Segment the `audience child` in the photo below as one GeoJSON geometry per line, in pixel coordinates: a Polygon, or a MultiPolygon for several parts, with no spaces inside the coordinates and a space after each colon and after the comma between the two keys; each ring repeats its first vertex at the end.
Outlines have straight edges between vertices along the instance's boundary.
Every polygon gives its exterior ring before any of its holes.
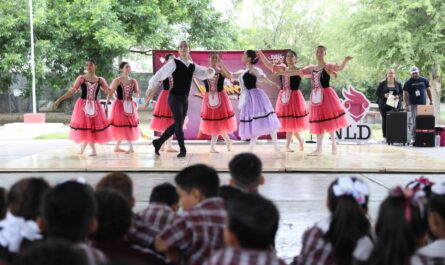
{"type": "MultiPolygon", "coordinates": [[[[124,196],[129,203],[133,209],[135,205],[135,199],[133,193],[133,183],[130,177],[126,174],[122,172],[111,172],[104,177],[97,183],[96,187],[96,191],[104,189],[112,189],[120,193],[124,196]]],[[[127,236],[127,240],[133,244],[135,244],[143,248],[153,249],[153,235],[156,235],[158,231],[154,229],[137,215],[133,213],[133,218],[132,225],[127,236]]]]}
{"type": "Polygon", "coordinates": [[[255,155],[251,153],[242,153],[237,155],[230,161],[229,166],[230,173],[231,177],[230,184],[235,187],[236,187],[245,192],[258,193],[259,186],[263,185],[265,181],[264,177],[262,175],[262,163],[260,159],[255,155]]]}
{"type": "Polygon", "coordinates": [[[440,265],[445,264],[445,183],[438,183],[431,187],[432,195],[429,201],[428,214],[428,218],[429,228],[431,232],[437,240],[430,244],[419,249],[417,253],[418,259],[416,260],[417,264],[430,265],[440,265]]]}
{"type": "Polygon", "coordinates": [[[47,192],[44,198],[42,208],[42,217],[39,221],[39,225],[41,229],[49,239],[60,239],[68,242],[76,249],[80,250],[85,253],[88,265],[102,264],[106,262],[105,256],[102,252],[91,246],[87,240],[88,236],[92,235],[98,228],[97,218],[97,205],[92,188],[90,186],[74,181],[68,181],[56,186],[47,192]]]}
{"type": "Polygon", "coordinates": [[[241,190],[233,186],[227,185],[222,185],[218,190],[218,196],[221,197],[227,204],[227,201],[239,194],[243,193],[241,190]]]}
{"type": "Polygon", "coordinates": [[[415,179],[406,184],[405,188],[408,189],[410,189],[416,192],[418,191],[422,191],[424,192],[426,197],[429,198],[431,194],[431,187],[435,184],[431,180],[423,176],[420,177],[415,179]]]}
{"type": "Polygon", "coordinates": [[[163,183],[153,188],[149,200],[149,206],[140,212],[139,211],[138,216],[143,222],[151,227],[153,232],[154,232],[150,240],[154,243],[154,241],[158,233],[168,225],[172,223],[175,217],[178,210],[179,196],[173,184],[167,183],[163,183]]]}
{"type": "Polygon", "coordinates": [[[270,201],[256,194],[240,193],[226,202],[227,214],[228,215],[226,227],[224,231],[224,235],[225,247],[213,253],[209,259],[203,264],[208,265],[260,265],[264,264],[271,265],[283,265],[286,263],[278,258],[272,248],[279,225],[279,212],[275,205],[270,201]]]}
{"type": "Polygon", "coordinates": [[[129,202],[119,193],[117,191],[104,189],[96,192],[95,195],[98,205],[98,228],[92,237],[95,247],[103,252],[110,259],[123,259],[149,265],[161,265],[165,264],[162,258],[158,258],[156,254],[133,245],[126,240],[125,237],[129,230],[131,225],[133,214],[129,202]]]}
{"type": "Polygon", "coordinates": [[[2,220],[6,217],[7,209],[8,211],[7,200],[7,195],[8,193],[6,189],[2,187],[0,187],[0,220],[2,220]]]}
{"type": "Polygon", "coordinates": [[[298,265],[301,264],[345,265],[352,264],[356,261],[363,261],[367,260],[372,249],[373,243],[371,233],[371,226],[367,216],[369,196],[369,191],[367,186],[362,180],[352,177],[340,177],[330,184],[328,191],[327,206],[331,214],[329,218],[318,222],[304,233],[302,243],[303,244],[300,255],[295,258],[292,264],[298,265]]]}
{"type": "Polygon", "coordinates": [[[390,191],[389,195],[383,202],[380,207],[377,222],[375,228],[377,238],[374,247],[367,264],[372,265],[407,265],[412,264],[414,255],[419,247],[425,244],[427,236],[427,221],[425,216],[424,193],[421,191],[416,192],[412,190],[398,187],[390,191]]]}
{"type": "Polygon", "coordinates": [[[166,253],[169,259],[179,264],[200,265],[216,250],[223,246],[223,230],[225,225],[226,213],[223,200],[217,196],[219,184],[219,177],[214,169],[202,164],[198,164],[185,168],[176,175],[175,180],[178,193],[180,197],[180,203],[184,212],[180,217],[176,218],[174,222],[161,231],[156,240],[155,246],[158,251],[166,253]]]}
{"type": "Polygon", "coordinates": [[[87,264],[87,260],[84,253],[78,250],[72,248],[69,243],[59,240],[46,240],[48,241],[38,243],[30,247],[24,251],[19,255],[13,265],[83,265],[87,264]]]}
{"type": "Polygon", "coordinates": [[[4,260],[12,261],[14,255],[24,248],[43,238],[36,221],[40,213],[39,211],[42,198],[45,192],[50,189],[50,185],[42,178],[37,178],[32,177],[22,179],[12,185],[7,197],[7,208],[8,210],[4,219],[0,223],[0,255],[4,260]]]}

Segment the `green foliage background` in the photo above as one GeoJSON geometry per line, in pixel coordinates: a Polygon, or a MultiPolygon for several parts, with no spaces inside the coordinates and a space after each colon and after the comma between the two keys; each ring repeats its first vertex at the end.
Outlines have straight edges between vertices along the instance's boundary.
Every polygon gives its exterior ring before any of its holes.
{"type": "MultiPolygon", "coordinates": [[[[316,1],[294,0],[84,0],[34,0],[37,76],[39,86],[47,86],[57,89],[66,89],[69,84],[82,70],[85,58],[92,57],[98,61],[100,75],[110,79],[113,75],[112,61],[127,54],[132,50],[143,50],[174,48],[180,39],[188,39],[193,47],[208,49],[259,49],[292,48],[298,53],[300,66],[314,63],[314,47],[321,43],[328,47],[328,60],[340,63],[345,55],[352,55],[354,59],[332,84],[338,89],[352,84],[373,99],[373,92],[378,82],[383,79],[386,70],[394,67],[397,71],[398,79],[402,81],[408,77],[408,67],[416,64],[427,77],[430,72],[440,79],[445,62],[445,0],[320,0],[316,1]],[[223,11],[215,9],[212,1],[222,1],[227,8],[223,11]]],[[[5,91],[19,73],[29,78],[29,28],[27,0],[0,0],[0,89],[5,91]]],[[[303,90],[309,90],[309,82],[303,83],[303,90]]]]}

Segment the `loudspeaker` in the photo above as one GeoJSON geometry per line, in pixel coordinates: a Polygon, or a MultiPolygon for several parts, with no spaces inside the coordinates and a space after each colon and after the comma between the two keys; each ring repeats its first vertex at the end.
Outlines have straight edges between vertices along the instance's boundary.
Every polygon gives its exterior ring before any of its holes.
{"type": "Polygon", "coordinates": [[[415,147],[435,147],[435,132],[417,132],[417,130],[416,129],[415,143],[415,147]]]}
{"type": "Polygon", "coordinates": [[[416,119],[416,130],[435,130],[435,117],[430,115],[428,116],[417,116],[416,119]]]}
{"type": "Polygon", "coordinates": [[[386,125],[386,138],[388,144],[398,143],[402,143],[404,145],[409,143],[408,134],[408,117],[407,112],[399,112],[391,111],[387,112],[386,125]]]}

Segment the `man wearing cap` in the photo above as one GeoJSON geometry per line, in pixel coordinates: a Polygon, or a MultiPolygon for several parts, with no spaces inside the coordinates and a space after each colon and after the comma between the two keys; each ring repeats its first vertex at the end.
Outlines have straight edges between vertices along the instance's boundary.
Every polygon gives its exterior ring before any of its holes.
{"type": "Polygon", "coordinates": [[[429,81],[425,78],[420,76],[419,69],[415,66],[411,66],[410,71],[411,77],[406,81],[403,87],[403,100],[405,105],[406,111],[411,113],[411,131],[412,139],[415,143],[415,128],[416,130],[415,122],[417,114],[417,105],[426,105],[426,96],[427,94],[430,101],[430,105],[432,105],[432,98],[429,81]]]}

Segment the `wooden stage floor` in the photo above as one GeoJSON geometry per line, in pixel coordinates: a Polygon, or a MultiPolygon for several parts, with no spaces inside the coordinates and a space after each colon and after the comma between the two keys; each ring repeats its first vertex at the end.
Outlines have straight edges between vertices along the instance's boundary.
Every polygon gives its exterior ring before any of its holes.
{"type": "MultiPolygon", "coordinates": [[[[31,140],[27,141],[0,141],[0,172],[98,172],[115,171],[138,172],[175,172],[191,164],[204,163],[213,166],[219,171],[224,172],[228,170],[228,163],[235,154],[247,151],[247,144],[235,144],[231,152],[225,151],[225,145],[218,145],[217,148],[221,153],[212,154],[208,152],[209,146],[205,143],[194,143],[188,144],[188,156],[181,159],[177,158],[175,153],[163,153],[159,157],[154,155],[152,146],[145,142],[141,142],[135,145],[135,153],[130,155],[113,152],[113,145],[98,145],[98,156],[76,155],[80,147],[66,140],[31,140]]],[[[329,143],[324,146],[324,153],[322,157],[310,157],[306,155],[315,149],[315,144],[307,144],[304,152],[297,151],[293,153],[284,152],[284,143],[281,143],[282,153],[278,157],[274,152],[272,145],[259,143],[254,151],[262,159],[265,172],[323,172],[392,173],[445,173],[445,148],[418,148],[399,146],[388,146],[384,144],[352,145],[338,145],[338,155],[331,155],[329,143]]],[[[293,149],[299,149],[295,145],[293,149]]]]}

